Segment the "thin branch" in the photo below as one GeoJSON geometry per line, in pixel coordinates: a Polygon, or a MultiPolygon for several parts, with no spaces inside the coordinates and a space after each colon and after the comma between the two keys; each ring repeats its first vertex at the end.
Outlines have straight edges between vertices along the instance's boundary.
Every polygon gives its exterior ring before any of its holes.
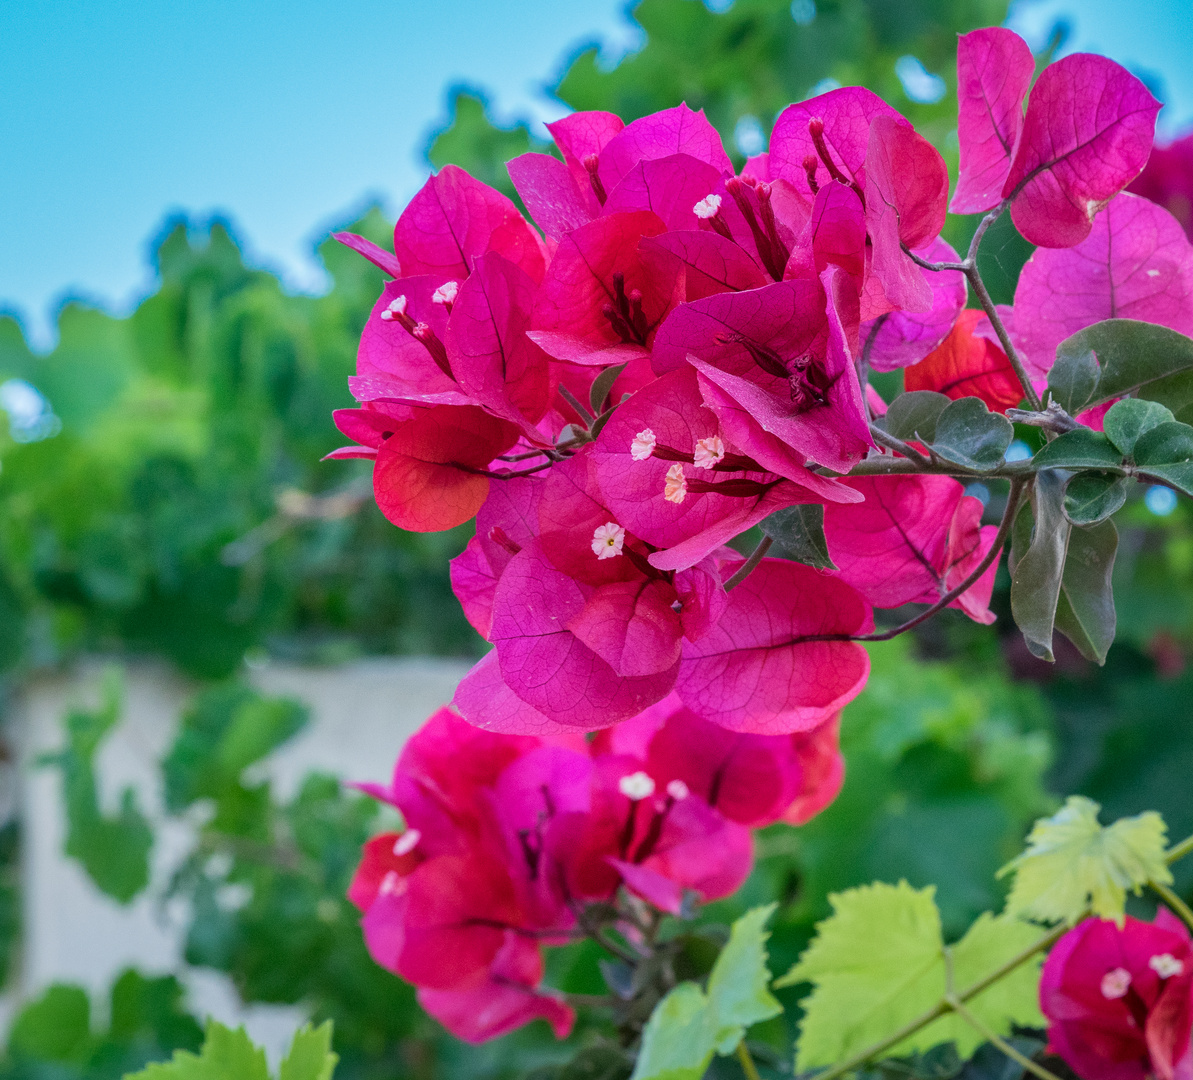
{"type": "Polygon", "coordinates": [[[747,1080],[761,1080],[760,1075],[746,1045],[744,1037],[739,1042],[736,1049],[737,1056],[747,1080]]]}
{"type": "Polygon", "coordinates": [[[1149,881],[1149,885],[1181,919],[1189,929],[1193,931],[1193,910],[1167,885],[1154,881],[1149,881]]]}
{"type": "Polygon", "coordinates": [[[764,536],[755,549],[743,564],[724,584],[725,591],[730,591],[750,574],[754,570],[773,544],[773,538],[769,536],[764,536]]]}
{"type": "Polygon", "coordinates": [[[1033,410],[1041,411],[1041,401],[1032,384],[1021,357],[1020,357],[975,265],[966,270],[966,276],[995,331],[1024,392],[1025,397],[1033,410]]]}
{"type": "Polygon", "coordinates": [[[1171,864],[1193,853],[1193,835],[1191,835],[1168,850],[1165,855],[1165,859],[1167,863],[1171,864]]]}
{"type": "Polygon", "coordinates": [[[592,424],[595,418],[588,408],[583,405],[566,387],[560,384],[558,390],[568,403],[584,421],[586,425],[592,424]]]}
{"type": "Polygon", "coordinates": [[[991,470],[980,472],[943,460],[922,465],[909,459],[892,458],[885,455],[863,459],[844,474],[820,466],[814,470],[822,475],[855,477],[864,476],[899,475],[929,473],[952,476],[967,480],[1012,479],[1029,477],[1037,471],[1028,460],[1024,461],[1008,462],[991,470]]]}
{"type": "Polygon", "coordinates": [[[966,262],[930,262],[915,254],[906,244],[902,244],[902,250],[914,262],[922,268],[932,272],[937,272],[950,270],[966,272],[968,267],[966,262]]]}
{"type": "Polygon", "coordinates": [[[871,423],[870,432],[875,441],[909,459],[926,465],[930,463],[930,459],[925,456],[909,444],[893,436],[871,423]]]}
{"type": "Polygon", "coordinates": [[[1016,1049],[1002,1038],[969,1009],[954,995],[949,995],[946,1000],[952,1009],[1001,1052],[1040,1080],[1060,1080],[1057,1076],[1016,1049]]]}

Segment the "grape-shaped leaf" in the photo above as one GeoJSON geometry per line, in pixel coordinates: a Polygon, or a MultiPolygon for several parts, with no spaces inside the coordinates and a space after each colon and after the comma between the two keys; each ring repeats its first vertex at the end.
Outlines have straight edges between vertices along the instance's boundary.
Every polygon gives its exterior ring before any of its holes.
{"type": "Polygon", "coordinates": [[[720,1054],[731,1054],[749,1026],[780,1014],[783,1007],[769,991],[770,974],[767,965],[766,941],[769,935],[764,926],[778,906],[774,903],[751,910],[733,923],[729,940],[715,962],[709,978],[708,995],[711,1016],[715,1019],[717,1049],[720,1054]]]}
{"type": "Polygon", "coordinates": [[[279,1080],[331,1080],[339,1056],[331,1051],[332,1025],[328,1020],[315,1029],[308,1023],[296,1033],[289,1052],[280,1065],[279,1080]]]}
{"type": "MultiPolygon", "coordinates": [[[[1038,937],[1038,932],[1014,920],[983,915],[951,949],[948,963],[932,887],[917,891],[902,881],[898,886],[876,883],[829,897],[835,913],[817,926],[817,935],[794,968],[774,985],[778,986],[812,980],[815,989],[806,1000],[796,1065],[800,1070],[836,1063],[890,1036],[940,1002],[949,988],[949,967],[952,963],[952,990],[960,994],[994,972],[1038,937]]],[[[992,1029],[1006,1033],[1012,1024],[1039,1024],[1036,1000],[1037,968],[1027,966],[969,1000],[969,1008],[992,1029]]],[[[955,1016],[940,1019],[891,1048],[893,1055],[927,1049],[943,1041],[956,1040],[960,1055],[967,1056],[985,1037],[955,1016]]]]}
{"type": "Polygon", "coordinates": [[[1172,412],[1160,403],[1134,398],[1128,398],[1116,402],[1106,413],[1103,423],[1103,433],[1126,456],[1132,455],[1137,440],[1141,435],[1163,423],[1174,419],[1172,412]]]}
{"type": "Polygon", "coordinates": [[[1013,436],[1013,426],[1004,416],[990,412],[982,401],[975,397],[964,397],[952,402],[938,417],[933,448],[941,457],[975,471],[989,471],[1001,464],[1013,436]]]}
{"type": "MultiPolygon", "coordinates": [[[[178,1049],[170,1061],[149,1064],[143,1071],[129,1075],[124,1080],[270,1080],[264,1050],[256,1047],[242,1028],[234,1030],[227,1028],[215,1021],[211,1021],[208,1026],[205,1041],[198,1056],[178,1049]]],[[[310,1074],[297,1074],[285,1080],[297,1080],[310,1074]]]]}
{"type": "Polygon", "coordinates": [[[709,1015],[709,1001],[698,985],[684,981],[671,990],[655,1008],[643,1032],[642,1044],[631,1080],[700,1080],[712,1058],[716,1046],[714,1025],[709,1015]]]}
{"type": "Polygon", "coordinates": [[[1150,880],[1167,885],[1173,880],[1165,860],[1166,826],[1158,812],[1147,812],[1103,827],[1098,820],[1100,805],[1082,796],[1071,796],[1054,816],[1037,821],[1028,837],[1026,850],[998,873],[1015,872],[1015,879],[1007,904],[1007,912],[1042,921],[1076,923],[1089,909],[1097,916],[1122,922],[1127,888],[1137,891],[1150,880]]]}

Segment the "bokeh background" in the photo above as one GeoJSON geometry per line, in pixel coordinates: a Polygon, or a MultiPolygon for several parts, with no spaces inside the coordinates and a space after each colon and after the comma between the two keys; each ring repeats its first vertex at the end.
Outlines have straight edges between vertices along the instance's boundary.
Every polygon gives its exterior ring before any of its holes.
{"type": "MultiPolygon", "coordinates": [[[[370,964],[343,891],[364,838],[384,824],[375,808],[343,786],[332,765],[282,784],[268,767],[308,723],[316,688],[361,686],[395,656],[474,658],[483,648],[450,595],[446,567],[469,533],[405,535],[380,518],[361,462],[320,462],[340,441],[329,414],[347,403],[357,337],[382,281],[379,272],[326,237],[347,224],[379,242],[430,169],[453,161],[513,196],[503,161],[544,144],[544,123],[572,109],[606,108],[628,119],[683,101],[705,108],[737,160],[765,148],[765,132],[784,105],[840,84],[864,83],[909,116],[955,166],[954,47],[957,32],[1008,21],[1044,60],[1082,48],[1107,53],[1139,74],[1163,102],[1161,138],[1174,139],[1193,124],[1193,5],[1188,1],[1006,0],[643,0],[627,9],[611,0],[436,3],[190,0],[18,0],[0,7],[0,455],[0,694],[5,752],[0,771],[0,972],[7,981],[10,1027],[0,1077],[108,1078],[199,1041],[195,973],[221,972],[240,1004],[296,1006],[293,1014],[335,1018],[341,1077],[572,1077],[551,1064],[570,1055],[535,1026],[476,1051],[459,1046],[419,1013],[407,988],[370,964]],[[78,871],[54,887],[92,889],[116,910],[135,903],[166,913],[182,942],[173,966],[123,973],[109,988],[31,982],[33,788],[49,777],[67,859],[78,871]],[[121,736],[152,773],[150,796],[105,777],[104,748],[121,736]],[[138,690],[148,670],[169,681],[168,695],[138,690]]],[[[949,614],[874,652],[871,685],[844,717],[848,785],[835,806],[808,826],[762,833],[757,873],[712,919],[773,898],[782,901],[771,957],[784,970],[806,941],[830,891],[876,878],[936,884],[947,926],[955,931],[1001,898],[995,870],[1017,850],[1031,821],[1070,792],[1099,799],[1109,817],[1158,808],[1178,836],[1193,830],[1193,522],[1187,509],[1135,499],[1120,515],[1119,639],[1101,670],[1062,650],[1054,667],[1030,658],[1006,616],[990,631],[949,614]]],[[[997,301],[1009,301],[1029,247],[1002,221],[989,235],[983,269],[997,301]]],[[[556,951],[550,979],[575,993],[600,989],[595,957],[584,945],[556,951]]],[[[412,694],[459,669],[404,663],[372,695],[412,694]]],[[[770,1026],[769,1076],[788,1070],[794,1008],[770,1026]]],[[[951,217],[946,236],[964,240],[974,223],[951,217]]],[[[1009,608],[1002,579],[995,610],[1009,608]]]]}

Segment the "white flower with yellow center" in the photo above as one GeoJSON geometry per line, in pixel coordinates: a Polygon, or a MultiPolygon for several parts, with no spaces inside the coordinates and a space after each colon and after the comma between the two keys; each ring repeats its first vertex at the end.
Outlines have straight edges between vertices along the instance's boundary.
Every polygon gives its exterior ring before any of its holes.
{"type": "Polygon", "coordinates": [[[592,550],[600,561],[622,555],[625,535],[625,529],[613,522],[608,522],[595,530],[591,544],[592,550]]]}

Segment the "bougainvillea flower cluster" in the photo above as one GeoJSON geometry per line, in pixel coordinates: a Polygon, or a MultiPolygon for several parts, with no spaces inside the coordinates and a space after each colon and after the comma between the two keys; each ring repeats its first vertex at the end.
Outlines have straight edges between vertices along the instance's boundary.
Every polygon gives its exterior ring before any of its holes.
{"type": "Polygon", "coordinates": [[[1040,1007],[1049,1021],[1049,1048],[1086,1080],[1189,1080],[1193,1075],[1193,1052],[1189,1047],[1193,1026],[1193,955],[1188,928],[1175,916],[1162,908],[1152,924],[1127,916],[1121,927],[1108,920],[1086,919],[1058,942],[1044,965],[1040,989],[1040,1007]]]}
{"type": "Polygon", "coordinates": [[[399,809],[406,829],[370,839],[348,894],[362,911],[365,939],[375,961],[416,985],[422,1006],[460,1038],[481,1042],[542,1016],[562,1036],[571,1028],[573,1012],[560,995],[542,986],[542,945],[563,944],[590,928],[595,903],[612,901],[620,889],[660,910],[678,914],[688,896],[705,901],[730,895],[743,883],[752,866],[751,828],[782,821],[800,824],[824,808],[837,793],[843,776],[835,716],[813,731],[783,736],[736,734],[708,723],[672,697],[587,743],[581,736],[513,737],[480,731],[446,708],[434,715],[404,748],[389,785],[364,785],[365,790],[399,809]]]}
{"type": "MultiPolygon", "coordinates": [[[[870,425],[881,408],[864,388],[865,370],[906,369],[907,388],[978,397],[997,412],[1019,404],[1022,389],[987,315],[968,310],[964,275],[921,265],[958,258],[940,235],[949,202],[948,172],[938,151],[874,93],[853,86],[790,106],[776,119],[769,150],[736,169],[707,118],[682,104],[627,124],[609,113],[578,113],[550,125],[559,155],[525,154],[508,167],[534,225],[504,196],[450,165],[431,178],[397,221],[392,254],[354,236],[342,238],[392,276],[365,326],[352,390],[360,404],[335,418],[357,444],[336,454],[373,458],[377,504],[398,526],[437,531],[477,518],[477,535],[453,566],[453,584],[472,624],[496,649],[462,685],[455,704],[473,724],[520,734],[603,729],[673,694],[707,719],[733,730],[775,734],[817,727],[862,689],[866,655],[850,640],[871,630],[871,608],[932,601],[966,581],[990,551],[993,530],[980,527],[981,507],[948,477],[835,478],[877,451],[870,425]],[[725,545],[777,510],[822,503],[835,574],[763,558],[744,585],[733,579],[744,561],[725,545]]],[[[951,205],[968,213],[1008,201],[1017,225],[1041,247],[1020,281],[1021,302],[1005,317],[1035,376],[1043,378],[1060,339],[1109,314],[1146,318],[1188,331],[1193,266],[1188,243],[1165,210],[1119,191],[1141,171],[1150,147],[1156,104],[1139,81],[1103,57],[1073,56],[1050,66],[1023,103],[1034,67],[1028,47],[1010,31],[991,28],[962,37],[959,53],[961,175],[951,205]]],[[[987,622],[993,568],[953,605],[987,622]]]]}

